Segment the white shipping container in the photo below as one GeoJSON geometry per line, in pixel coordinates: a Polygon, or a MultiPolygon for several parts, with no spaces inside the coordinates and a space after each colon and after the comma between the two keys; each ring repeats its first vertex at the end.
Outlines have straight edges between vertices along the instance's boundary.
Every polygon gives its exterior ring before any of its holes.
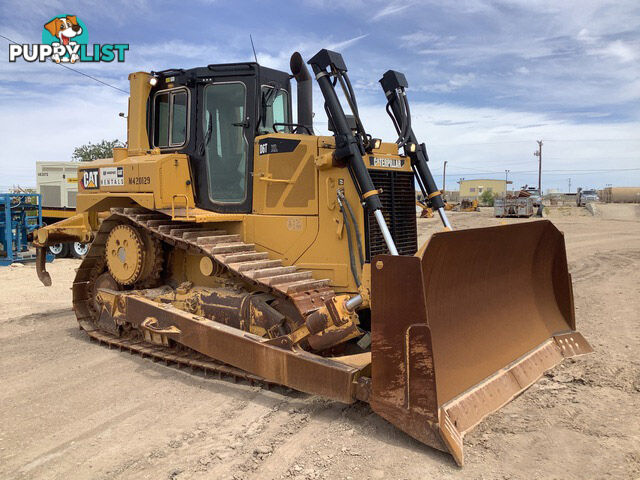
{"type": "Polygon", "coordinates": [[[37,180],[37,191],[41,194],[43,208],[66,208],[75,209],[78,186],[77,170],[78,162],[36,162],[37,180]]]}

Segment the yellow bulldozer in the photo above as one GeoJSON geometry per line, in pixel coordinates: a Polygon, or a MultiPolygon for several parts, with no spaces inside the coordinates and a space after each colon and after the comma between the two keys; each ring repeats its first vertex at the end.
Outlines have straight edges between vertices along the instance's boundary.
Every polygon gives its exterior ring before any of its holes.
{"type": "Polygon", "coordinates": [[[114,148],[113,157],[78,165],[77,215],[36,231],[38,277],[47,286],[52,281],[45,269],[45,246],[64,241],[92,242],[79,267],[72,287],[73,307],[81,329],[98,342],[177,365],[186,365],[319,395],[345,403],[368,402],[372,410],[419,441],[452,454],[457,463],[463,465],[463,435],[534,382],[546,371],[566,358],[592,351],[576,329],[571,284],[562,234],[548,221],[455,231],[448,222],[441,195],[429,170],[426,146],[417,139],[412,126],[404,74],[389,70],[380,81],[398,140],[385,143],[365,131],[344,60],[339,53],[321,49],[309,62],[313,77],[298,52],[291,57],[291,74],[249,62],[131,74],[126,148],[114,148]],[[415,184],[444,226],[419,247],[416,227],[415,184]],[[323,95],[332,136],[314,136],[311,92],[314,76],[323,95]],[[292,121],[291,81],[294,77],[297,85],[297,124],[292,121]]]}

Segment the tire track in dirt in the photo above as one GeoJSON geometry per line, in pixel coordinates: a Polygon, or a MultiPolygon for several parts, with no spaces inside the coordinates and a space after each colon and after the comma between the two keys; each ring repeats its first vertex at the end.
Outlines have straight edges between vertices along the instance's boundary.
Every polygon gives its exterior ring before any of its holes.
{"type": "Polygon", "coordinates": [[[72,314],[73,312],[72,308],[68,307],[64,307],[51,310],[41,313],[32,313],[8,319],[2,323],[10,324],[15,323],[24,326],[32,326],[39,322],[43,322],[65,314],[72,314]]]}
{"type": "MultiPolygon", "coordinates": [[[[578,328],[595,348],[595,353],[563,364],[508,405],[485,420],[465,437],[467,466],[461,471],[447,455],[420,444],[374,414],[366,404],[346,406],[293,392],[269,391],[202,377],[91,344],[78,331],[72,315],[51,315],[70,304],[68,289],[76,262],[59,263],[55,283],[65,285],[65,291],[41,288],[32,270],[0,271],[7,292],[2,304],[8,323],[1,319],[0,392],[0,478],[28,479],[232,479],[279,479],[302,480],[412,478],[509,478],[515,480],[534,478],[636,478],[640,472],[637,413],[640,408],[640,321],[639,313],[640,222],[615,222],[579,216],[553,219],[560,230],[564,231],[574,284],[578,328]],[[19,469],[26,466],[32,469],[20,475],[19,469]]],[[[452,215],[454,227],[499,224],[482,212],[452,215]]],[[[430,223],[419,220],[420,236],[442,230],[437,217],[430,223]]]]}
{"type": "Polygon", "coordinates": [[[600,252],[584,257],[577,261],[573,261],[569,263],[569,268],[573,281],[576,282],[606,277],[611,268],[615,271],[622,269],[634,267],[639,263],[640,257],[640,250],[627,250],[619,252],[600,252]]]}
{"type": "MultiPolygon", "coordinates": [[[[317,450],[318,443],[323,441],[330,429],[340,418],[344,411],[353,407],[317,398],[313,401],[321,407],[312,410],[307,423],[301,428],[288,428],[285,436],[279,434],[274,440],[273,450],[253,472],[248,478],[252,480],[259,480],[267,478],[280,478],[286,476],[306,475],[315,478],[310,469],[302,466],[313,460],[310,450],[317,450]]],[[[259,451],[257,456],[262,456],[259,451]]]]}
{"type": "MultiPolygon", "coordinates": [[[[257,473],[259,478],[270,478],[264,476],[262,464],[270,458],[277,458],[281,464],[282,445],[290,439],[298,439],[301,433],[307,430],[315,418],[331,407],[333,403],[319,398],[308,398],[301,402],[295,401],[290,398],[286,398],[277,404],[268,412],[243,428],[238,430],[235,426],[230,428],[227,437],[230,441],[226,447],[220,447],[222,442],[218,441],[214,443],[215,448],[210,453],[215,452],[212,461],[200,459],[200,465],[193,470],[197,472],[206,472],[208,478],[223,478],[246,479],[257,473]]],[[[297,445],[297,441],[292,442],[297,445]]]]}
{"type": "MultiPolygon", "coordinates": [[[[182,468],[170,469],[171,465],[182,465],[194,459],[197,464],[197,456],[210,431],[223,430],[228,423],[240,420],[253,413],[251,405],[258,393],[256,388],[236,391],[239,397],[222,395],[210,397],[211,403],[200,403],[195,410],[191,404],[181,411],[178,406],[162,411],[162,399],[158,403],[146,402],[132,418],[112,430],[118,437],[125,439],[127,448],[123,450],[121,442],[109,442],[101,437],[93,438],[81,452],[76,452],[63,464],[71,465],[76,461],[86,471],[87,463],[109,465],[106,470],[94,471],[88,466],[91,478],[110,479],[127,478],[149,478],[149,471],[165,470],[167,474],[162,476],[154,475],[153,478],[167,478],[172,472],[186,470],[182,468]],[[136,442],[136,435],[141,431],[145,432],[144,442],[136,442]],[[215,400],[221,398],[225,401],[216,404],[215,400]]],[[[78,477],[77,467],[65,470],[61,478],[78,477]]],[[[256,405],[255,414],[258,415],[261,410],[260,405],[256,405]]],[[[110,431],[101,432],[111,438],[110,431]]]]}
{"type": "Polygon", "coordinates": [[[261,464],[274,456],[280,456],[280,446],[306,428],[311,420],[331,407],[334,403],[314,398],[306,398],[286,397],[270,394],[256,387],[250,398],[234,403],[234,407],[222,412],[213,412],[217,421],[201,421],[191,429],[185,430],[164,444],[134,458],[128,459],[113,471],[101,477],[105,480],[121,478],[144,478],[149,468],[165,470],[167,478],[178,480],[184,478],[227,478],[243,479],[262,471],[261,464]]]}
{"type": "Polygon", "coordinates": [[[270,478],[265,471],[263,464],[270,459],[275,458],[281,465],[286,457],[281,456],[288,442],[299,446],[298,441],[304,436],[303,432],[313,429],[313,424],[316,418],[335,404],[329,401],[318,398],[308,398],[301,404],[295,404],[289,399],[285,399],[270,412],[242,431],[233,433],[233,437],[236,444],[234,462],[230,463],[219,463],[207,472],[215,478],[222,478],[224,475],[239,479],[247,479],[257,474],[259,478],[270,478]]]}
{"type": "MultiPolygon", "coordinates": [[[[135,478],[139,476],[145,477],[148,472],[149,468],[165,470],[167,478],[177,478],[181,473],[189,474],[203,470],[209,462],[202,461],[217,446],[230,443],[224,441],[230,429],[237,428],[246,424],[251,424],[264,415],[265,411],[270,411],[270,407],[264,407],[253,402],[260,393],[259,388],[253,388],[243,399],[231,399],[219,408],[201,408],[202,419],[193,421],[189,427],[180,429],[162,441],[153,444],[122,462],[103,474],[100,478],[107,480],[122,478],[135,478]]],[[[175,421],[169,417],[167,421],[175,421]]]]}
{"type": "Polygon", "coordinates": [[[76,443],[83,442],[100,432],[112,426],[116,425],[133,416],[138,411],[140,406],[138,405],[112,417],[107,421],[100,423],[71,439],[66,440],[45,452],[40,454],[35,458],[19,469],[16,473],[24,475],[39,467],[43,466],[49,461],[61,456],[76,443]]]}

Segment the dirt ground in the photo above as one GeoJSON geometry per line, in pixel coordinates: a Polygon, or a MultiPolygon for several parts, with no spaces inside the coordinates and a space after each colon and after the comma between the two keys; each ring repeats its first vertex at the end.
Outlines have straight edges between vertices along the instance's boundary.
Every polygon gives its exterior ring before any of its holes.
{"type": "MultiPolygon", "coordinates": [[[[600,210],[596,216],[575,208],[564,207],[548,210],[549,217],[565,234],[574,288],[578,327],[596,352],[561,364],[505,408],[489,417],[465,438],[466,466],[460,470],[448,455],[422,445],[379,418],[364,403],[348,406],[296,392],[267,390],[182,371],[93,344],[77,327],[71,308],[71,283],[78,260],[58,260],[49,266],[55,286],[47,289],[39,284],[32,266],[0,268],[0,478],[113,479],[415,479],[557,479],[640,478],[640,214],[612,214],[600,210]]],[[[490,209],[479,213],[452,213],[452,222],[459,228],[497,224],[504,220],[492,219],[490,209]]],[[[439,227],[436,218],[420,221],[421,239],[439,227]]]]}

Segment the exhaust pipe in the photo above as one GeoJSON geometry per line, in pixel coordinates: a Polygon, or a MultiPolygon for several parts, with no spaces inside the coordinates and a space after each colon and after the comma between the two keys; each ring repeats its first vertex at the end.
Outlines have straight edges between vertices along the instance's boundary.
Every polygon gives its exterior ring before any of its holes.
{"type": "Polygon", "coordinates": [[[297,83],[297,123],[308,128],[313,135],[312,91],[312,81],[311,76],[299,52],[294,52],[290,60],[290,69],[297,83]]]}

